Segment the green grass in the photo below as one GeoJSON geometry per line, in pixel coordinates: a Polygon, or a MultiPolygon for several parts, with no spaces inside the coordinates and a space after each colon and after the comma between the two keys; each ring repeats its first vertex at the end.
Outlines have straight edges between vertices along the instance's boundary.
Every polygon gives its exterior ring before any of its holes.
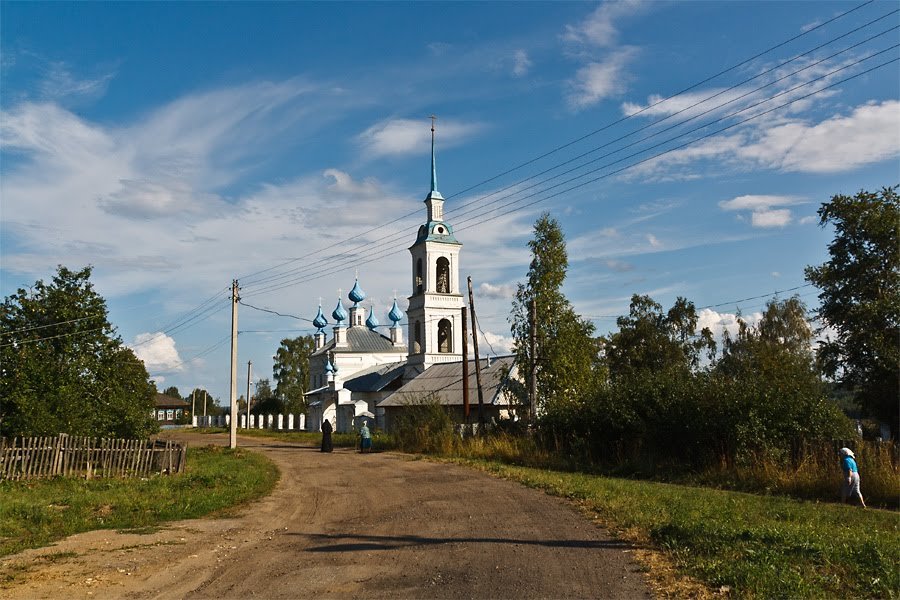
{"type": "Polygon", "coordinates": [[[550,493],[578,501],[606,526],[637,543],[647,543],[666,552],[680,571],[716,589],[727,585],[738,598],[900,598],[900,516],[893,512],[854,507],[669,484],[510,466],[494,462],[463,460],[459,461],[550,493]]]}
{"type": "Polygon", "coordinates": [[[40,547],[65,536],[84,531],[107,528],[140,532],[152,532],[154,527],[166,521],[204,516],[265,495],[273,488],[279,477],[278,470],[272,462],[258,453],[213,447],[189,448],[185,473],[173,476],[155,476],[145,479],[98,479],[92,480],[57,478],[49,480],[0,481],[0,557],[29,548],[40,547]]]}

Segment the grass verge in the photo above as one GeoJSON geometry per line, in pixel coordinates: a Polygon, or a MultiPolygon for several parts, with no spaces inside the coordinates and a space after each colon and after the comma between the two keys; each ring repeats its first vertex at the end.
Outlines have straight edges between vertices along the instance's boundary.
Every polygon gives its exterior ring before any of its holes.
{"type": "Polygon", "coordinates": [[[39,547],[71,534],[96,529],[143,529],[149,531],[162,522],[203,516],[265,495],[271,491],[279,477],[277,467],[261,454],[210,446],[205,448],[189,448],[185,473],[174,476],[156,476],[145,479],[100,479],[92,480],[57,478],[48,480],[16,481],[0,481],[0,557],[29,548],[39,547]]]}
{"type": "Polygon", "coordinates": [[[712,590],[728,591],[740,598],[900,598],[900,542],[897,513],[837,505],[711,489],[512,466],[494,462],[457,459],[460,462],[556,495],[574,500],[595,516],[604,527],[639,545],[648,544],[664,551],[680,572],[705,583],[712,590]]]}

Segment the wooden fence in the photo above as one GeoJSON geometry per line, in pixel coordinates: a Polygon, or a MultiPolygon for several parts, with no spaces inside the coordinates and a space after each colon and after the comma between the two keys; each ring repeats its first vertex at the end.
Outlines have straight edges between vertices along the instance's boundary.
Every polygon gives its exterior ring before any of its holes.
{"type": "Polygon", "coordinates": [[[0,439],[0,479],[20,479],[45,478],[57,476],[94,478],[99,477],[132,477],[147,476],[153,473],[178,473],[184,471],[187,445],[163,440],[137,440],[94,438],[61,434],[55,437],[35,437],[0,439]]]}

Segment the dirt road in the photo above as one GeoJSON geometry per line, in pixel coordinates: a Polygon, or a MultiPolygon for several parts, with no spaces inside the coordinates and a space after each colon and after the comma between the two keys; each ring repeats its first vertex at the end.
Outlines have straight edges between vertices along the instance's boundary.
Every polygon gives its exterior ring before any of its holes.
{"type": "MultiPolygon", "coordinates": [[[[394,454],[360,454],[341,448],[331,454],[275,441],[241,438],[240,445],[263,452],[280,466],[282,477],[272,495],[249,505],[236,518],[187,520],[173,523],[154,533],[142,535],[103,530],[74,535],[48,548],[27,551],[3,560],[3,570],[32,565],[0,594],[17,598],[632,598],[649,597],[648,588],[626,545],[612,540],[565,502],[519,485],[457,466],[410,460],[394,454]]],[[[226,436],[188,434],[190,444],[227,444],[226,436]]]]}

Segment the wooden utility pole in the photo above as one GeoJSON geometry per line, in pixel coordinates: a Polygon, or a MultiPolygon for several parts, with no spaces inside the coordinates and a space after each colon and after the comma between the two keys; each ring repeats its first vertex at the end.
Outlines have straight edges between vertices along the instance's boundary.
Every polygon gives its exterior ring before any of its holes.
{"type": "Polygon", "coordinates": [[[207,415],[207,404],[208,394],[206,390],[204,390],[204,405],[203,414],[205,418],[207,415]]]}
{"type": "Polygon", "coordinates": [[[247,403],[246,414],[246,427],[249,428],[250,426],[250,411],[251,375],[252,361],[248,361],[247,389],[247,394],[246,399],[247,403]]]}
{"type": "Polygon", "coordinates": [[[480,367],[477,335],[478,333],[477,320],[475,311],[473,289],[471,276],[467,277],[469,301],[472,320],[473,340],[473,346],[475,357],[476,380],[478,399],[478,413],[479,433],[483,433],[484,420],[483,405],[483,393],[480,374],[480,367]]]}
{"type": "Polygon", "coordinates": [[[462,381],[464,416],[466,424],[468,424],[470,412],[469,393],[468,348],[468,332],[466,306],[461,307],[462,325],[462,381]]]}
{"type": "Polygon", "coordinates": [[[195,413],[195,398],[196,390],[195,388],[192,392],[192,404],[191,419],[192,425],[195,421],[196,416],[195,413]]]}
{"type": "Polygon", "coordinates": [[[530,421],[535,413],[537,398],[537,388],[536,375],[537,367],[536,344],[536,323],[537,319],[536,298],[532,298],[531,302],[530,311],[531,315],[529,327],[529,347],[530,360],[529,369],[529,394],[528,417],[530,421]]]}
{"type": "Polygon", "coordinates": [[[237,360],[238,314],[239,290],[238,281],[235,279],[232,286],[232,321],[231,344],[230,401],[230,426],[229,447],[233,449],[236,448],[237,422],[238,411],[237,410],[237,360]]]}

